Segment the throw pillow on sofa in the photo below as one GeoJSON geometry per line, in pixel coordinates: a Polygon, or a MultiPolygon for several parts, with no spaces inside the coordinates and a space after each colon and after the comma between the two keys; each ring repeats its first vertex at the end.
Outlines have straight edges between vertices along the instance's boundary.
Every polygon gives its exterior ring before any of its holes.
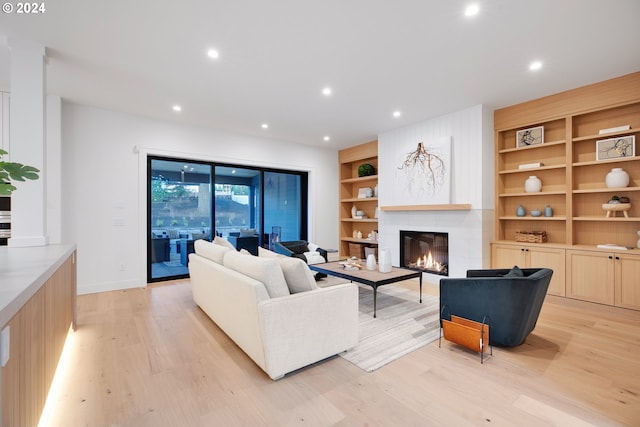
{"type": "Polygon", "coordinates": [[[230,249],[236,250],[235,246],[228,241],[227,239],[217,236],[216,236],[213,241],[214,244],[227,247],[230,249]]]}
{"type": "Polygon", "coordinates": [[[304,261],[298,258],[281,256],[275,258],[279,263],[284,275],[286,283],[291,294],[317,289],[317,285],[313,274],[304,261]]]}
{"type": "Polygon", "coordinates": [[[214,244],[205,240],[196,240],[194,243],[194,249],[197,254],[213,261],[219,264],[223,264],[223,258],[226,252],[230,251],[230,248],[220,245],[214,244]]]}
{"type": "Polygon", "coordinates": [[[268,294],[272,298],[285,296],[290,294],[282,269],[276,259],[242,255],[236,251],[229,251],[224,255],[223,264],[224,266],[254,279],[264,284],[268,294]]]}

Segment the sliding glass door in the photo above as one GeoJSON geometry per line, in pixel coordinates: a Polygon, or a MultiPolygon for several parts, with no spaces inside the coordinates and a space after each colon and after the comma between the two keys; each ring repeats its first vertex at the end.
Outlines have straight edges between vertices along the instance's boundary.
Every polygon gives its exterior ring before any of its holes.
{"type": "Polygon", "coordinates": [[[227,164],[217,164],[156,157],[149,157],[148,162],[147,277],[149,282],[188,277],[188,254],[194,251],[193,242],[199,239],[212,240],[217,235],[239,244],[248,238],[260,246],[269,247],[270,235],[276,226],[279,231],[278,240],[295,240],[307,238],[307,173],[227,164]]]}
{"type": "Polygon", "coordinates": [[[189,253],[193,252],[193,241],[199,239],[210,239],[212,227],[212,183],[211,166],[207,164],[163,159],[150,158],[148,167],[150,192],[148,214],[148,277],[150,282],[172,278],[186,277],[188,273],[187,264],[189,253]]]}

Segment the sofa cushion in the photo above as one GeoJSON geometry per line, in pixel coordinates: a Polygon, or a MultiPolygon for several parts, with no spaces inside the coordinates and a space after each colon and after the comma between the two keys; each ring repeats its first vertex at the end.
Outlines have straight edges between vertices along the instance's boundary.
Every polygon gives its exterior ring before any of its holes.
{"type": "Polygon", "coordinates": [[[217,245],[224,246],[230,249],[236,250],[236,249],[233,244],[232,244],[226,239],[219,236],[216,236],[213,241],[213,243],[217,245]]]}
{"type": "Polygon", "coordinates": [[[224,254],[231,250],[224,246],[214,244],[205,240],[196,240],[194,243],[194,249],[197,254],[217,263],[222,265],[224,254]]]}
{"type": "Polygon", "coordinates": [[[317,285],[314,278],[313,274],[304,261],[298,258],[280,256],[275,258],[279,263],[285,278],[287,286],[291,294],[317,289],[317,285]]]}
{"type": "Polygon", "coordinates": [[[290,293],[282,270],[279,263],[276,259],[243,255],[236,251],[229,251],[224,255],[223,264],[224,266],[238,272],[250,277],[264,284],[270,297],[274,298],[289,295],[290,293]]]}
{"type": "Polygon", "coordinates": [[[284,257],[284,255],[282,255],[268,249],[263,248],[259,246],[258,249],[258,256],[261,257],[271,258],[278,257],[284,257]]]}

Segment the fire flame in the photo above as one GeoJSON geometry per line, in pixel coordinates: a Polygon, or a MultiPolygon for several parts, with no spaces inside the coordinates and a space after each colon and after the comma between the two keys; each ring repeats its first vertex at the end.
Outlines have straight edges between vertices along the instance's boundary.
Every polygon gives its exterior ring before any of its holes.
{"type": "Polygon", "coordinates": [[[442,264],[434,260],[430,251],[429,253],[421,258],[418,258],[416,262],[416,266],[422,268],[438,271],[443,271],[444,267],[442,264]]]}

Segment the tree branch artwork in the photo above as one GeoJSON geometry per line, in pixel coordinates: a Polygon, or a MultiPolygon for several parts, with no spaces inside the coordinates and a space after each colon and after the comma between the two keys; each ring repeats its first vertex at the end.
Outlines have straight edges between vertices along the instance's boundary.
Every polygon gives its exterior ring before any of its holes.
{"type": "Polygon", "coordinates": [[[405,173],[407,188],[411,193],[415,188],[419,191],[425,191],[430,188],[431,195],[435,193],[437,188],[444,184],[446,176],[446,169],[445,160],[442,155],[431,148],[426,148],[423,142],[419,142],[416,150],[408,153],[406,158],[398,168],[401,171],[405,173]]]}

